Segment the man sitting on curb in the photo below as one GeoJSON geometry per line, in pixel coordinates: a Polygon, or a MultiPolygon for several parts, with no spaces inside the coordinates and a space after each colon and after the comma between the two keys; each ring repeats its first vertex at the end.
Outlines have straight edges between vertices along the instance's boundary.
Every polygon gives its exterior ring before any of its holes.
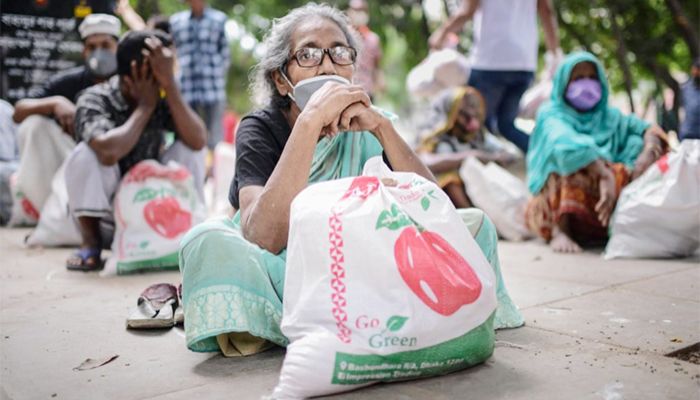
{"type": "Polygon", "coordinates": [[[86,88],[108,79],[116,72],[116,52],[121,24],[116,17],[105,14],[91,14],[85,18],[79,28],[79,32],[84,45],[82,54],[85,64],[56,75],[37,90],[30,92],[29,97],[16,102],[13,119],[18,124],[18,139],[20,154],[20,162],[17,172],[17,184],[19,189],[37,210],[41,210],[51,191],[51,182],[55,173],[75,146],[74,130],[75,104],[79,93],[86,88]]]}
{"type": "Polygon", "coordinates": [[[76,117],[76,135],[83,140],[71,154],[66,166],[66,181],[70,211],[78,220],[82,238],[81,248],[67,260],[67,268],[77,270],[95,270],[101,267],[101,249],[111,242],[103,239],[100,229],[100,219],[112,217],[111,203],[121,179],[129,169],[142,160],[155,159],[164,162],[175,160],[187,168],[193,175],[195,184],[201,199],[204,176],[204,148],[206,144],[206,128],[203,122],[184,100],[176,84],[173,69],[173,54],[170,48],[170,38],[160,31],[137,31],[127,33],[119,43],[117,51],[118,74],[105,83],[88,88],[78,99],[76,117]],[[163,151],[166,130],[175,132],[175,141],[167,150],[163,151]]]}

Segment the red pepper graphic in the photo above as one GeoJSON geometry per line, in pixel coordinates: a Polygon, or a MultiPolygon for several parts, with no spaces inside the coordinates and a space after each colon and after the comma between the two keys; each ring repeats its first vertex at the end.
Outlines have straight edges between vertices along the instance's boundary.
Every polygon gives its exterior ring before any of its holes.
{"type": "Polygon", "coordinates": [[[172,196],[160,198],[149,201],[144,208],[144,217],[149,226],[157,233],[164,237],[171,239],[176,237],[187,230],[191,227],[192,218],[191,213],[180,208],[178,201],[172,196]]]}
{"type": "Polygon", "coordinates": [[[394,251],[395,259],[401,276],[409,287],[426,305],[439,314],[446,316],[454,314],[461,306],[473,303],[479,297],[482,287],[481,282],[467,261],[446,241],[436,233],[428,231],[418,231],[415,226],[407,226],[401,233],[395,244],[394,251]]]}
{"type": "Polygon", "coordinates": [[[25,197],[23,197],[20,204],[25,214],[35,220],[38,220],[40,216],[39,213],[31,202],[25,197]]]}

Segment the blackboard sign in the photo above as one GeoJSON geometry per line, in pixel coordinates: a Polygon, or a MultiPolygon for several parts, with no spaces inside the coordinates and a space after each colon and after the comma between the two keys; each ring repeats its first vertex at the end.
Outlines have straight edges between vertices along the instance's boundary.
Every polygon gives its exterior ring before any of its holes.
{"type": "Polygon", "coordinates": [[[83,18],[91,13],[114,13],[115,0],[2,0],[0,7],[0,97],[13,103],[25,97],[54,74],[81,64],[82,60],[81,53],[83,46],[78,31],[78,27],[83,18]]]}

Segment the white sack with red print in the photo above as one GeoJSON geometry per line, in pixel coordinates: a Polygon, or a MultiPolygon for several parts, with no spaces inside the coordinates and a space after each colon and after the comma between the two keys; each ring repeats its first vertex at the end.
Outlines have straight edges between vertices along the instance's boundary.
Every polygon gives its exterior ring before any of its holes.
{"type": "Polygon", "coordinates": [[[290,340],[278,385],[272,394],[275,399],[303,398],[345,391],[377,382],[402,380],[444,374],[483,362],[493,351],[494,337],[492,316],[496,308],[495,279],[493,270],[445,194],[434,184],[415,174],[391,172],[378,156],[367,162],[363,176],[313,184],[300,193],[292,202],[281,330],[290,340]]]}
{"type": "Polygon", "coordinates": [[[178,269],[179,240],[194,225],[204,220],[205,216],[204,207],[195,189],[193,178],[187,169],[173,161],[165,165],[153,160],[145,160],[132,167],[123,178],[114,199],[114,215],[116,227],[112,249],[112,255],[108,260],[102,275],[125,274],[138,271],[178,269]]]}
{"type": "Polygon", "coordinates": [[[652,165],[638,178],[624,188],[620,195],[611,223],[610,238],[605,251],[605,258],[661,258],[690,256],[700,248],[700,140],[689,140],[685,139],[675,152],[667,154],[652,165]]]}
{"type": "Polygon", "coordinates": [[[39,219],[39,212],[34,204],[28,199],[23,191],[18,187],[17,180],[17,175],[15,172],[10,178],[9,184],[12,200],[12,206],[9,220],[7,225],[10,227],[27,226],[35,226],[39,219]]]}

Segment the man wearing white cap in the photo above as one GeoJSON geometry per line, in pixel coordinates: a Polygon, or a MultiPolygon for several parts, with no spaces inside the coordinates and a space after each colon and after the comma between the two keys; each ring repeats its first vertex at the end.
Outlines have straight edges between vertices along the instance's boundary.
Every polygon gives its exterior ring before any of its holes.
{"type": "Polygon", "coordinates": [[[19,124],[18,135],[20,162],[17,172],[17,187],[36,210],[41,210],[51,191],[51,182],[55,173],[75,146],[74,129],[77,96],[83,89],[106,80],[117,72],[116,52],[121,26],[119,18],[106,14],[91,14],[86,17],[78,28],[84,46],[82,54],[85,64],[57,74],[36,90],[31,91],[28,98],[16,102],[13,118],[19,124]]]}

